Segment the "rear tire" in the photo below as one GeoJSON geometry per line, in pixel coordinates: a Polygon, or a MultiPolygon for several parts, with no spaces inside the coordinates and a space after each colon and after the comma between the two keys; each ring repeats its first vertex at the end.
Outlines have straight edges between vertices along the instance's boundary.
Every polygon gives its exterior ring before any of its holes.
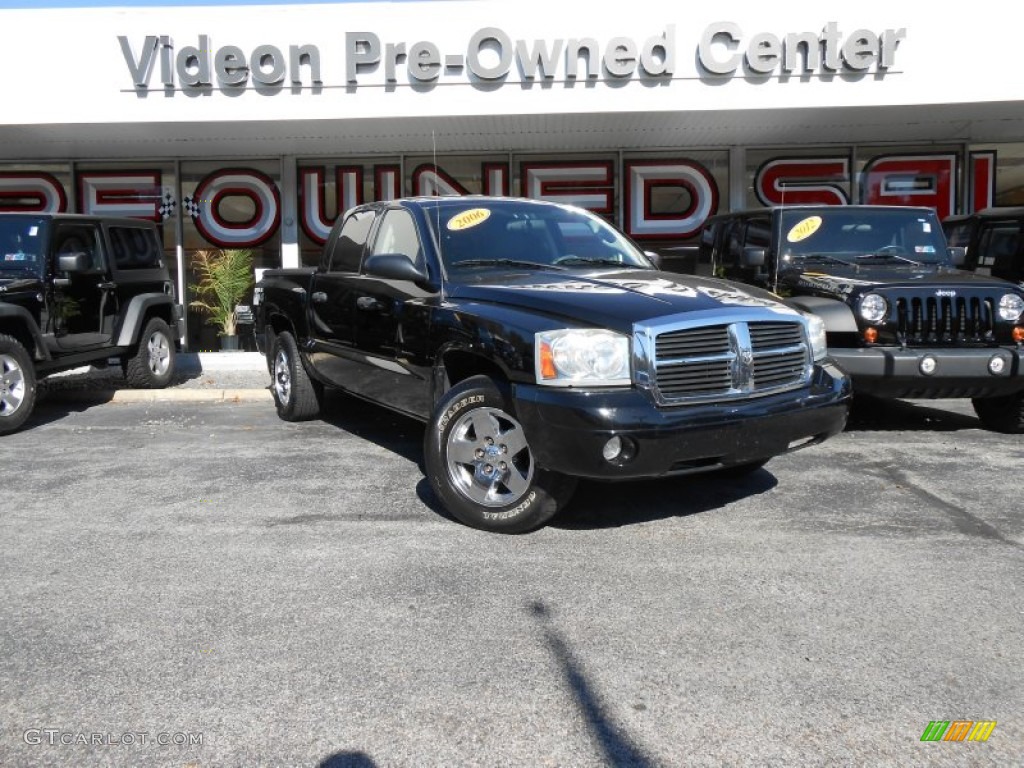
{"type": "Polygon", "coordinates": [[[31,358],[22,344],[12,337],[0,334],[0,435],[6,435],[19,429],[30,416],[35,404],[37,389],[37,382],[31,358]]]}
{"type": "Polygon", "coordinates": [[[537,467],[522,427],[514,416],[508,398],[490,378],[476,375],[461,382],[448,391],[439,402],[430,421],[425,438],[425,462],[428,479],[434,492],[452,515],[466,525],[491,532],[515,534],[528,532],[544,525],[567,504],[576,486],[576,479],[537,467]]]}
{"type": "Polygon", "coordinates": [[[1024,391],[1007,396],[988,398],[976,398],[971,401],[975,411],[984,426],[992,431],[1008,434],[1024,434],[1024,391]]]}
{"type": "Polygon", "coordinates": [[[155,389],[164,388],[169,385],[174,376],[176,365],[175,343],[168,324],[159,317],[148,320],[140,337],[136,353],[124,362],[124,373],[126,380],[132,387],[142,389],[155,389]]]}
{"type": "Polygon", "coordinates": [[[272,391],[278,416],[285,421],[302,421],[316,418],[320,413],[323,391],[322,385],[310,378],[301,360],[295,338],[288,332],[281,332],[275,339],[272,355],[272,391]]]}

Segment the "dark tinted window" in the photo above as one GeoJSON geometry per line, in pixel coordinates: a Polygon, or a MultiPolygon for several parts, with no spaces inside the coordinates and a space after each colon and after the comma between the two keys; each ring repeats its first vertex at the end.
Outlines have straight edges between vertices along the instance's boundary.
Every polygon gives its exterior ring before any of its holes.
{"type": "Polygon", "coordinates": [[[349,216],[345,221],[338,237],[334,244],[328,268],[331,271],[341,271],[354,272],[358,271],[364,249],[375,215],[374,211],[357,211],[349,216]]]}
{"type": "Polygon", "coordinates": [[[979,241],[977,266],[1001,266],[1010,264],[1020,248],[1020,225],[1014,222],[1002,222],[984,226],[979,241]]]}
{"type": "Polygon", "coordinates": [[[769,248],[771,245],[771,228],[769,219],[751,219],[747,225],[746,234],[744,244],[745,247],[769,248]]]}
{"type": "MultiPolygon", "coordinates": [[[[97,231],[94,225],[76,224],[58,224],[53,241],[55,256],[83,254],[86,258],[86,271],[102,271],[104,267],[104,262],[97,231]]],[[[56,267],[56,258],[53,265],[56,267]]]]}
{"type": "Polygon", "coordinates": [[[112,260],[117,270],[160,268],[162,264],[162,253],[154,231],[143,227],[113,226],[108,229],[112,260]]]}

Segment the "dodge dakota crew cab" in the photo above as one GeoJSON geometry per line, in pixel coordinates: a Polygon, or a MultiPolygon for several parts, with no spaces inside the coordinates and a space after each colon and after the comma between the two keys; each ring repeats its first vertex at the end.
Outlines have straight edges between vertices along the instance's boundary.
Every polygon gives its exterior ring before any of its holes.
{"type": "Polygon", "coordinates": [[[361,205],[338,217],[318,267],[269,270],[257,286],[256,336],[268,359],[277,411],[284,420],[316,417],[324,388],[334,387],[427,422],[424,463],[434,493],[452,515],[468,525],[499,532],[523,532],[545,524],[568,500],[578,477],[619,480],[727,469],[740,473],[760,466],[773,456],[822,441],[845,427],[850,381],[828,358],[819,319],[784,306],[763,291],[658,271],[652,260],[603,219],[580,209],[541,201],[472,196],[399,200],[361,205]]]}
{"type": "Polygon", "coordinates": [[[1002,279],[955,269],[964,257],[963,248],[949,248],[934,210],[925,208],[870,206],[797,206],[734,212],[710,218],[701,236],[702,259],[711,263],[716,274],[766,288],[785,297],[790,306],[817,314],[825,321],[830,354],[852,378],[855,393],[898,398],[970,398],[982,424],[995,431],[1024,433],[1024,289],[1002,279]]]}

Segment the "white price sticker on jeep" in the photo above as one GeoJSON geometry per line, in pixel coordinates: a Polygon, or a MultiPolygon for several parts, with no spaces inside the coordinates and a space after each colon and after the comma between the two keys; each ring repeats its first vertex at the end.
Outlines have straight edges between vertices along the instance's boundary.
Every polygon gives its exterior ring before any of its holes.
{"type": "Polygon", "coordinates": [[[811,216],[802,220],[792,227],[789,231],[786,238],[788,242],[793,243],[802,241],[813,235],[820,227],[823,219],[819,216],[811,216]]]}

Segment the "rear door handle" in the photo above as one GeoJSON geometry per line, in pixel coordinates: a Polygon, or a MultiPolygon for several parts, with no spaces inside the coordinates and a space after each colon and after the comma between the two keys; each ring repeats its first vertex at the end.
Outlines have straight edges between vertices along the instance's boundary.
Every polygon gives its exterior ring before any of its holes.
{"type": "Polygon", "coordinates": [[[328,296],[325,292],[317,291],[312,294],[311,298],[314,303],[324,303],[328,300],[328,296]]]}

